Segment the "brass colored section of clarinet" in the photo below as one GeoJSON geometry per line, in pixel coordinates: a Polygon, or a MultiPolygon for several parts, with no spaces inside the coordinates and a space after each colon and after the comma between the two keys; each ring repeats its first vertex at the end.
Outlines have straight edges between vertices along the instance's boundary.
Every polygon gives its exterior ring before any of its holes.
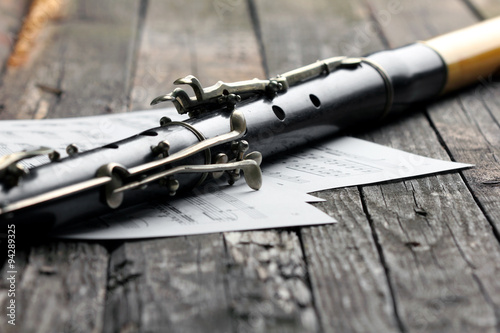
{"type": "Polygon", "coordinates": [[[446,85],[443,90],[443,93],[449,92],[473,83],[478,81],[481,77],[485,78],[492,74],[500,70],[500,17],[487,20],[473,26],[439,36],[423,43],[432,48],[441,55],[448,68],[448,76],[446,85]]]}

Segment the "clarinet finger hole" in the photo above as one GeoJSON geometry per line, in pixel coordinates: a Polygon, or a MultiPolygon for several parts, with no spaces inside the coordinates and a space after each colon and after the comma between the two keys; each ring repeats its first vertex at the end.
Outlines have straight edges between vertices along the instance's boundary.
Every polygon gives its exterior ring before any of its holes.
{"type": "Polygon", "coordinates": [[[119,146],[117,144],[113,143],[103,146],[103,148],[116,149],[118,149],[119,146]]]}
{"type": "Polygon", "coordinates": [[[274,105],[273,104],[272,109],[277,118],[281,121],[283,121],[286,117],[286,115],[282,108],[276,105],[274,105]]]}
{"type": "Polygon", "coordinates": [[[145,131],[141,133],[140,134],[140,135],[145,136],[157,136],[158,134],[158,133],[152,130],[149,130],[145,131]]]}
{"type": "Polygon", "coordinates": [[[309,97],[313,105],[317,108],[319,108],[321,106],[321,102],[317,96],[313,94],[310,94],[309,97]]]}

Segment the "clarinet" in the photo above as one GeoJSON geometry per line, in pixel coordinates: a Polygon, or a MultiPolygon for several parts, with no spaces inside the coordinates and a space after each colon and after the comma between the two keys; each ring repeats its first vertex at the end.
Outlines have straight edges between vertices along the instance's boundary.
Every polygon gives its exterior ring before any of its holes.
{"type": "Polygon", "coordinates": [[[152,104],[171,100],[179,113],[186,116],[184,121],[173,121],[167,117],[160,118],[160,127],[148,129],[131,137],[80,153],[75,145],[67,146],[68,157],[62,158],[57,151],[44,147],[34,150],[13,153],[0,158],[0,220],[2,225],[10,224],[52,227],[99,215],[146,200],[164,200],[190,190],[210,180],[226,175],[231,185],[242,175],[250,188],[257,190],[262,186],[261,162],[280,153],[336,134],[341,130],[361,124],[369,124],[402,112],[412,106],[473,83],[480,77],[487,77],[500,68],[500,17],[424,42],[419,42],[391,50],[383,51],[364,57],[334,57],[264,80],[256,79],[232,83],[220,82],[204,88],[196,77],[190,75],[175,81],[175,85],[189,85],[195,93],[191,97],[183,88],[177,88],[170,93],[152,100],[152,104]],[[20,162],[41,155],[48,155],[51,162],[27,170],[20,162]],[[74,172],[60,173],[61,167],[74,172]]]}

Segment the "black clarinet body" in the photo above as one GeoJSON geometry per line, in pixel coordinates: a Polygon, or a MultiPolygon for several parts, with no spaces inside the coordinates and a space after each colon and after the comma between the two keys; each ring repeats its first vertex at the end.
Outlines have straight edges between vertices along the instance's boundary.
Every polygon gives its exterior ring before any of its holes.
{"type": "Polygon", "coordinates": [[[54,151],[43,150],[4,161],[0,173],[0,220],[3,225],[14,223],[21,225],[52,227],[102,214],[146,200],[167,200],[178,192],[187,191],[224,172],[228,174],[231,182],[236,181],[241,171],[252,188],[259,189],[260,162],[288,150],[334,135],[343,129],[362,124],[371,124],[389,115],[399,113],[415,103],[426,101],[438,96],[446,82],[446,65],[436,51],[423,44],[415,43],[398,49],[379,52],[364,58],[339,57],[329,63],[320,62],[305,70],[301,69],[264,81],[263,88],[251,80],[251,85],[221,86],[200,91],[192,77],[178,82],[192,85],[197,97],[186,99],[184,91],[175,91],[159,100],[172,100],[179,111],[191,115],[181,122],[162,119],[160,126],[99,148],[58,159],[54,151]],[[17,162],[23,158],[50,153],[54,161],[22,173],[17,162]]]}

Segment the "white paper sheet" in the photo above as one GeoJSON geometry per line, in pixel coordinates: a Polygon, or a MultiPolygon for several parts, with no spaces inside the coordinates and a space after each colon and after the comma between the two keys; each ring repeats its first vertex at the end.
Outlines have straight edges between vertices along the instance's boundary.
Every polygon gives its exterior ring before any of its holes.
{"type": "MultiPolygon", "coordinates": [[[[264,184],[260,191],[252,191],[241,181],[235,186],[223,186],[219,189],[206,192],[196,191],[193,195],[163,203],[150,203],[117,211],[117,212],[59,232],[58,237],[81,239],[117,239],[158,237],[256,229],[275,228],[303,225],[312,225],[335,222],[335,220],[307,203],[322,200],[305,193],[330,188],[366,184],[462,168],[469,165],[425,158],[357,139],[344,137],[290,155],[263,166],[264,184]]],[[[159,119],[165,115],[177,120],[181,117],[172,109],[160,109],[151,111],[142,111],[123,114],[59,119],[0,121],[0,156],[15,151],[43,146],[56,148],[64,155],[64,148],[71,143],[76,143],[81,151],[100,146],[135,134],[146,129],[158,126],[159,119]]],[[[49,162],[47,157],[40,157],[23,162],[30,167],[49,162]]]]}
{"type": "Polygon", "coordinates": [[[332,223],[337,222],[331,217],[303,201],[303,197],[292,191],[284,191],[271,184],[264,185],[259,191],[252,190],[244,184],[240,184],[234,186],[212,187],[203,193],[197,192],[192,195],[159,204],[150,203],[125,209],[120,211],[55,233],[55,237],[82,239],[123,239],[142,238],[199,234],[216,232],[264,229],[332,223]]]}
{"type": "Polygon", "coordinates": [[[273,183],[284,187],[307,192],[317,191],[327,189],[374,183],[435,173],[469,167],[473,165],[433,159],[409,153],[351,137],[342,137],[310,148],[287,155],[263,167],[264,182],[273,183]]]}
{"type": "MultiPolygon", "coordinates": [[[[176,120],[181,120],[187,117],[179,115],[173,108],[155,110],[96,116],[38,120],[12,120],[0,121],[0,156],[15,151],[43,146],[58,150],[62,157],[68,156],[65,151],[67,145],[73,143],[78,147],[79,151],[83,151],[98,147],[133,135],[148,129],[159,126],[159,121],[164,115],[176,120]]],[[[40,157],[22,162],[29,167],[49,162],[48,157],[40,157]]]]}

